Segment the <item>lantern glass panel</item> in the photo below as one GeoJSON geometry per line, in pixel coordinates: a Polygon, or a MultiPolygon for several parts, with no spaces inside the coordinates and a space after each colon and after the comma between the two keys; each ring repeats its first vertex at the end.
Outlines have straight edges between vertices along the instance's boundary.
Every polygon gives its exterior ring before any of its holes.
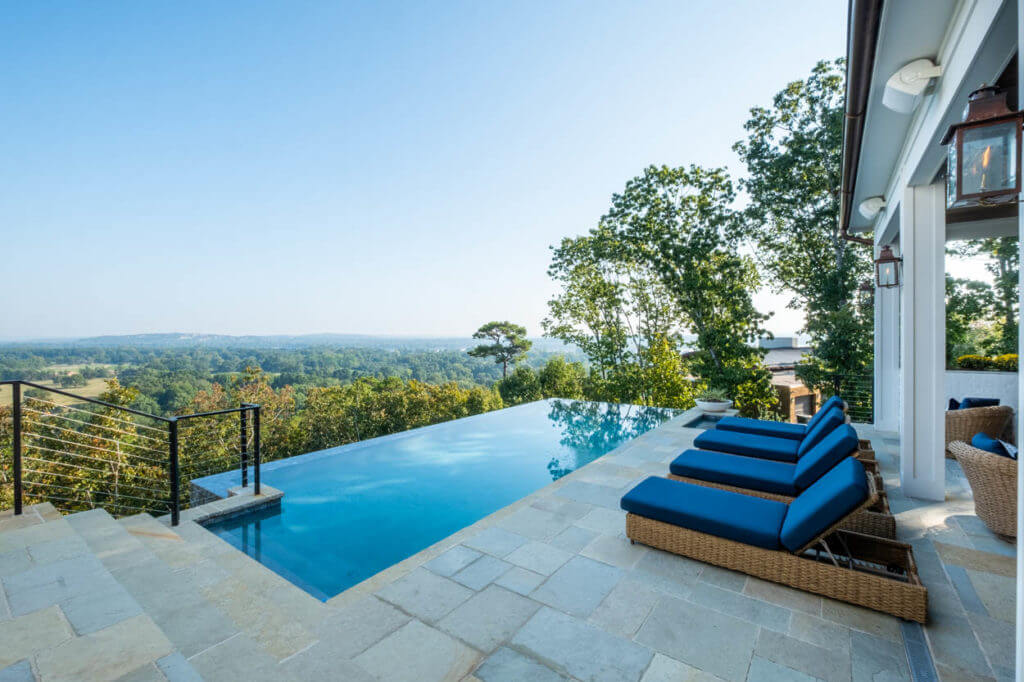
{"type": "Polygon", "coordinates": [[[972,127],[959,131],[962,136],[960,192],[961,196],[988,194],[994,192],[1012,191],[1016,188],[1017,176],[1016,144],[1017,140],[1016,121],[1012,120],[992,125],[972,127]]]}
{"type": "Polygon", "coordinates": [[[896,285],[896,262],[884,262],[877,265],[878,286],[883,287],[892,287],[896,285]]]}

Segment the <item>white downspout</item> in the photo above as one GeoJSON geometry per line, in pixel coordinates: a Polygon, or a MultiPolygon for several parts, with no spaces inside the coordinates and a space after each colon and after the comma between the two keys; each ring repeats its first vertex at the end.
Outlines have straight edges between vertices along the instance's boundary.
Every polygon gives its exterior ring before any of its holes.
{"type": "MultiPolygon", "coordinates": [[[[1017,528],[1018,534],[1016,576],[1016,682],[1024,682],[1024,554],[1021,550],[1019,538],[1024,527],[1024,466],[1024,462],[1018,462],[1017,501],[1017,528]]],[[[1017,75],[1018,93],[1021,93],[1020,84],[1024,84],[1024,60],[1021,53],[1024,46],[1024,0],[1017,0],[1017,35],[1018,71],[1017,75]]],[[[1018,374],[1018,387],[1017,444],[1021,444],[1024,437],[1024,401],[1024,382],[1020,382],[1020,374],[1018,374]]],[[[1024,257],[1024,205],[1019,204],[1018,219],[1018,248],[1024,257]]],[[[1019,356],[1024,356],[1024,335],[1019,333],[1019,356]]],[[[1021,302],[1024,303],[1023,287],[1018,286],[1021,302]]],[[[1018,94],[1018,109],[1022,108],[1020,94],[1018,94]]]]}

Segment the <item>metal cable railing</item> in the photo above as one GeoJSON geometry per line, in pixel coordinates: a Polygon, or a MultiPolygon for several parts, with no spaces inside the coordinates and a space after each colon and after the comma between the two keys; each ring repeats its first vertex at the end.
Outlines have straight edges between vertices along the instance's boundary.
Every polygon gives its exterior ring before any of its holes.
{"type": "Polygon", "coordinates": [[[64,514],[100,507],[117,516],[144,512],[171,515],[172,524],[178,525],[180,510],[192,505],[189,482],[196,478],[239,468],[243,487],[248,487],[251,466],[255,494],[260,494],[260,405],[247,403],[218,411],[165,417],[26,381],[0,381],[0,386],[11,387],[11,408],[0,406],[0,508],[11,506],[20,515],[25,504],[49,502],[64,514]]]}
{"type": "Polygon", "coordinates": [[[848,414],[852,422],[864,424],[874,424],[874,376],[868,372],[860,374],[834,374],[830,376],[827,384],[820,388],[824,399],[837,394],[848,403],[848,414]]]}

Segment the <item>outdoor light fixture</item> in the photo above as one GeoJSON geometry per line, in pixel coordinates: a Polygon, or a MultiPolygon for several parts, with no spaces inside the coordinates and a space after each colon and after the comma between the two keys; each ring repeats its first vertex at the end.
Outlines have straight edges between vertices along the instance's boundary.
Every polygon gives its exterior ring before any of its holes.
{"type": "Polygon", "coordinates": [[[901,68],[889,78],[884,89],[882,101],[884,106],[896,112],[905,114],[913,111],[918,98],[933,79],[942,75],[942,67],[934,64],[931,60],[923,58],[912,61],[901,68]]]}
{"type": "Polygon", "coordinates": [[[886,206],[886,202],[884,198],[880,196],[874,196],[866,199],[859,204],[858,209],[859,213],[865,218],[871,220],[875,218],[886,206]]]}
{"type": "Polygon", "coordinates": [[[970,94],[962,122],[951,125],[941,142],[948,146],[947,183],[947,212],[968,209],[1016,206],[1017,196],[1021,189],[1021,128],[1024,111],[1012,112],[1006,104],[1006,92],[992,86],[984,86],[970,94]]]}
{"type": "Polygon", "coordinates": [[[880,288],[891,288],[900,286],[900,272],[902,264],[902,258],[895,256],[890,246],[887,245],[882,247],[878,257],[874,260],[876,273],[876,285],[880,288]]]}

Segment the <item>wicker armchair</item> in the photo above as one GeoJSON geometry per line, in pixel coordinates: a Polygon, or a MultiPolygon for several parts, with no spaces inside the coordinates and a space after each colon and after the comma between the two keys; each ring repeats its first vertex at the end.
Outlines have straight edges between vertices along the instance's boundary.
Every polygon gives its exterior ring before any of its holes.
{"type": "Polygon", "coordinates": [[[1008,406],[991,406],[947,411],[945,418],[945,429],[946,457],[952,459],[953,455],[950,450],[950,444],[957,440],[968,444],[976,433],[984,433],[994,438],[1000,438],[1007,440],[1007,431],[1013,415],[1013,409],[1008,406]]]}
{"type": "Polygon", "coordinates": [[[977,515],[994,533],[1015,538],[1017,534],[1016,524],[1017,506],[1017,460],[984,451],[962,442],[957,441],[949,444],[946,450],[952,453],[960,464],[972,489],[977,515]]]}

